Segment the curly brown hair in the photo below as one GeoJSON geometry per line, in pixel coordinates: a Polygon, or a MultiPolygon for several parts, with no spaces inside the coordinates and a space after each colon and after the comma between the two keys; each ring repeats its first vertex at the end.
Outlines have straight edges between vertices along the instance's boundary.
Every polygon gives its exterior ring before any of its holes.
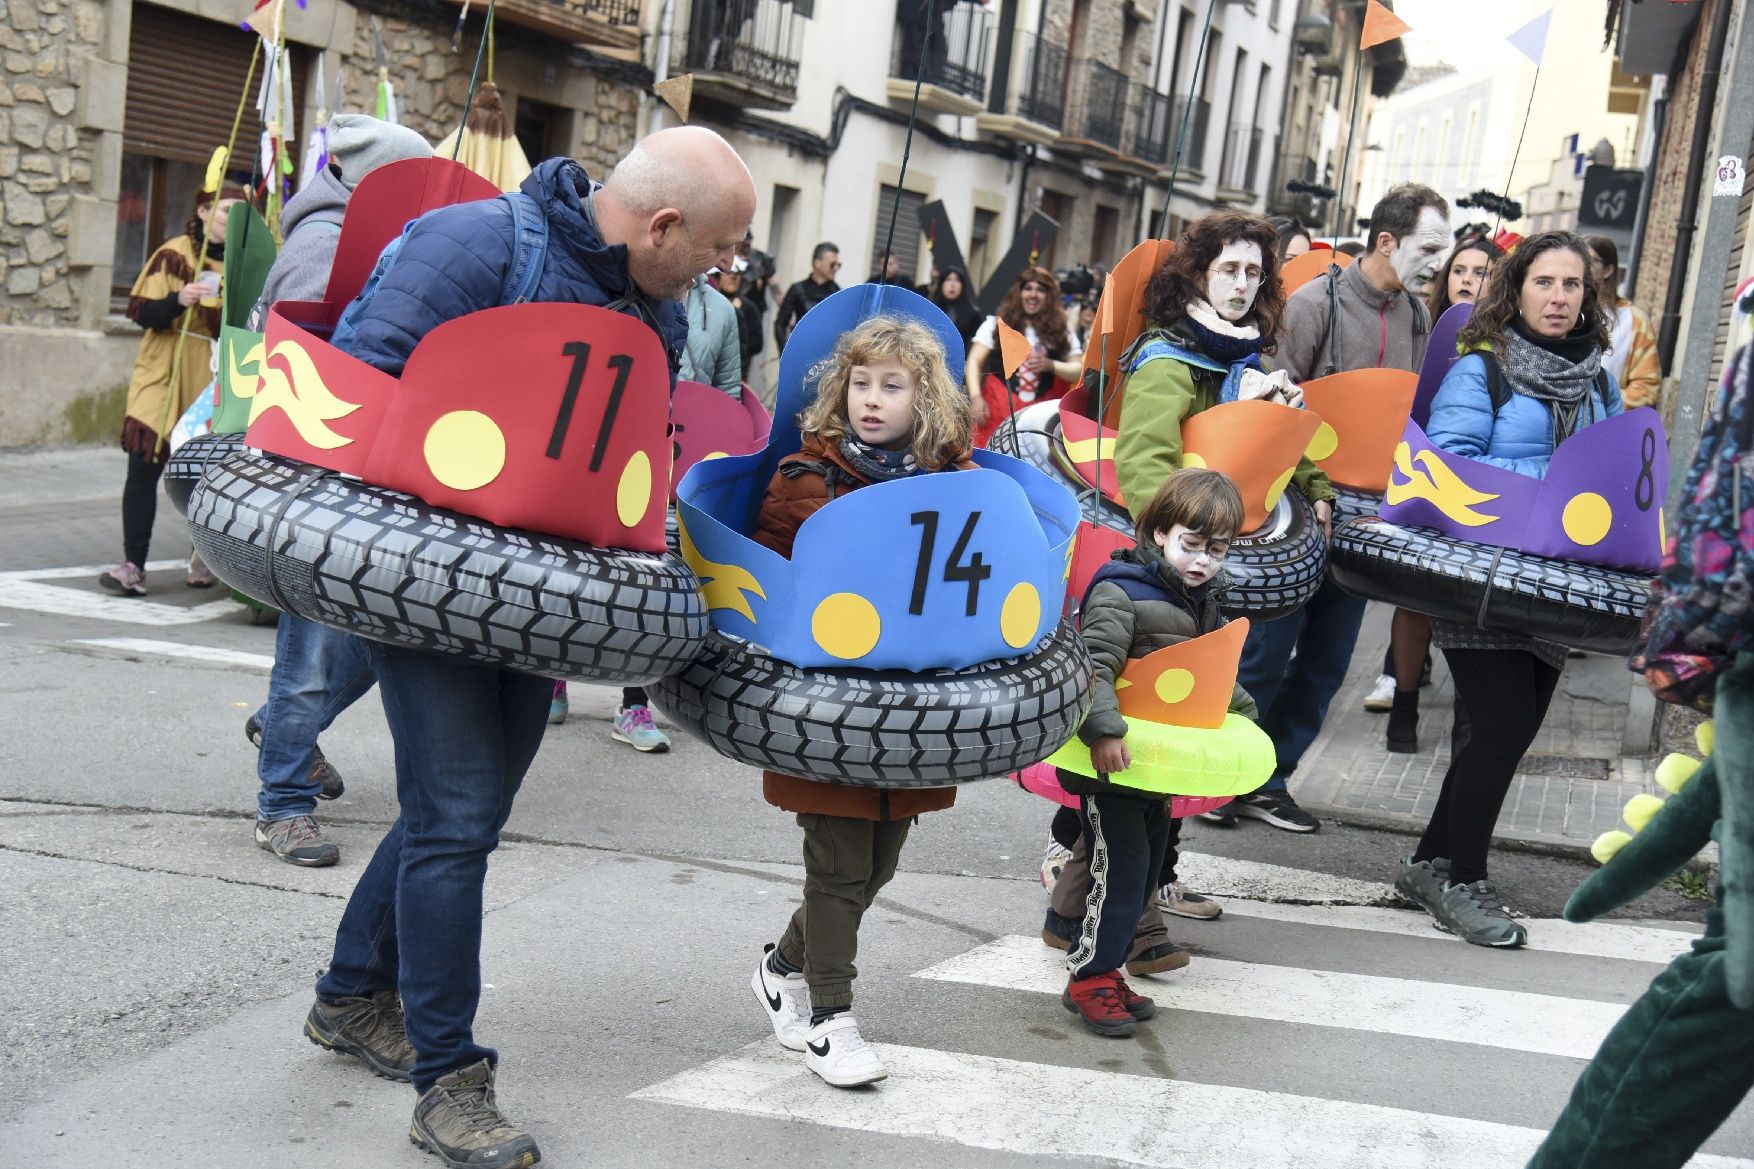
{"type": "Polygon", "coordinates": [[[1206,299],[1208,269],[1227,245],[1242,241],[1254,242],[1262,251],[1262,282],[1247,320],[1254,322],[1265,342],[1261,352],[1273,353],[1285,304],[1285,294],[1279,278],[1278,232],[1267,219],[1228,209],[1210,213],[1185,228],[1168,258],[1152,277],[1145,291],[1143,309],[1146,320],[1161,328],[1185,316],[1189,302],[1206,299]]]}
{"type": "Polygon", "coordinates": [[[1051,271],[1045,268],[1030,266],[1019,273],[996,314],[1004,323],[1021,332],[1033,324],[1038,339],[1048,356],[1055,360],[1065,360],[1070,352],[1069,337],[1061,287],[1051,271]],[[1048,290],[1047,304],[1033,321],[1023,312],[1021,296],[1024,285],[1031,282],[1039,283],[1048,290]]]}
{"type": "Polygon", "coordinates": [[[1539,233],[1523,241],[1496,263],[1484,297],[1477,303],[1466,325],[1458,335],[1458,345],[1464,348],[1489,346],[1495,349],[1501,346],[1505,332],[1520,315],[1523,285],[1535,258],[1547,252],[1560,249],[1569,250],[1580,258],[1584,271],[1584,288],[1579,324],[1589,323],[1594,343],[1604,351],[1611,345],[1611,320],[1601,303],[1593,254],[1582,237],[1565,230],[1539,233]]]}
{"type": "Polygon", "coordinates": [[[831,356],[812,367],[806,378],[816,382],[815,397],[796,418],[799,428],[832,444],[849,434],[847,391],[853,367],[891,359],[902,365],[915,382],[914,421],[910,449],[918,466],[931,472],[942,468],[948,459],[969,449],[972,426],[972,401],[949,369],[943,344],[932,330],[917,321],[877,315],[841,336],[831,356]]]}

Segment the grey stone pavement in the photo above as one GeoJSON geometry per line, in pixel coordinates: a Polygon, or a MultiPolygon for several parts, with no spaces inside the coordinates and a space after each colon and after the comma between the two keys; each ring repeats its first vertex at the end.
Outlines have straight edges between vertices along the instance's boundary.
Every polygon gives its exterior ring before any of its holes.
{"type": "MultiPolygon", "coordinates": [[[[1623,659],[1592,655],[1569,659],[1540,734],[1512,785],[1495,832],[1495,843],[1586,856],[1591,843],[1602,833],[1620,826],[1621,809],[1633,795],[1646,792],[1665,796],[1652,777],[1658,757],[1642,750],[1653,709],[1623,659]],[[1634,740],[1634,753],[1627,753],[1627,739],[1634,740]]],[[[1301,804],[1318,814],[1361,826],[1421,832],[1435,804],[1449,763],[1454,691],[1440,651],[1433,651],[1432,683],[1421,692],[1418,752],[1395,754],[1385,748],[1386,714],[1364,711],[1362,703],[1377,676],[1388,640],[1391,607],[1372,603],[1349,675],[1324,727],[1294,776],[1291,789],[1301,804]]]]}

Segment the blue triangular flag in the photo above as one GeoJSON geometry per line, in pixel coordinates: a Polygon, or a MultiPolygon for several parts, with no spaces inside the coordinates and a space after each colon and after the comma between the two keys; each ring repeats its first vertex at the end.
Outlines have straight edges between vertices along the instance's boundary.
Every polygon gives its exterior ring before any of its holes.
{"type": "Polygon", "coordinates": [[[1541,65],[1553,10],[1549,9],[1506,37],[1507,41],[1515,48],[1531,60],[1537,67],[1541,65]]]}

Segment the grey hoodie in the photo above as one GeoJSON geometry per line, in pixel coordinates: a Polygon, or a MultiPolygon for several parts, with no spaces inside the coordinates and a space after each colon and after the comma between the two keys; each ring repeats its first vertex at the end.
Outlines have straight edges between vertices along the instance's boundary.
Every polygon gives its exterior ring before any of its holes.
{"type": "Polygon", "coordinates": [[[1355,262],[1335,277],[1330,274],[1309,281],[1287,300],[1276,353],[1270,359],[1273,368],[1286,370],[1294,382],[1301,382],[1332,373],[1377,366],[1418,372],[1430,333],[1430,318],[1423,304],[1405,291],[1383,292],[1373,287],[1355,262]],[[1335,294],[1330,301],[1330,280],[1335,294]]]}
{"type": "Polygon", "coordinates": [[[326,167],[317,172],[310,182],[286,203],[282,215],[283,244],[267,276],[262,295],[250,319],[258,330],[265,319],[266,307],[279,300],[298,301],[320,301],[327,284],[339,238],[343,215],[352,192],[336,175],[332,168],[326,167]]]}

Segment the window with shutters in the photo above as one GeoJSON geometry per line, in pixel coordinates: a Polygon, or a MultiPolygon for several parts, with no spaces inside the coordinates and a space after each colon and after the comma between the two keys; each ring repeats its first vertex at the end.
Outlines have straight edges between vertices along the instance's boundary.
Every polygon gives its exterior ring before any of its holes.
{"type": "Polygon", "coordinates": [[[918,272],[922,238],[919,226],[919,213],[925,202],[925,196],[886,184],[881,187],[871,254],[873,275],[881,270],[886,242],[890,237],[891,223],[895,229],[891,249],[898,262],[899,270],[894,282],[911,286],[918,272]]]}
{"type": "MultiPolygon", "coordinates": [[[[148,254],[165,240],[181,232],[190,215],[213,149],[226,144],[243,99],[228,179],[249,186],[258,171],[262,128],[255,106],[261,79],[261,62],[251,69],[257,37],[234,24],[203,19],[153,4],[137,4],[132,12],[112,300],[118,312],[148,254]]],[[[295,46],[292,53],[293,108],[302,106],[307,54],[295,46]]],[[[290,139],[298,142],[298,126],[285,128],[290,139]]]]}

